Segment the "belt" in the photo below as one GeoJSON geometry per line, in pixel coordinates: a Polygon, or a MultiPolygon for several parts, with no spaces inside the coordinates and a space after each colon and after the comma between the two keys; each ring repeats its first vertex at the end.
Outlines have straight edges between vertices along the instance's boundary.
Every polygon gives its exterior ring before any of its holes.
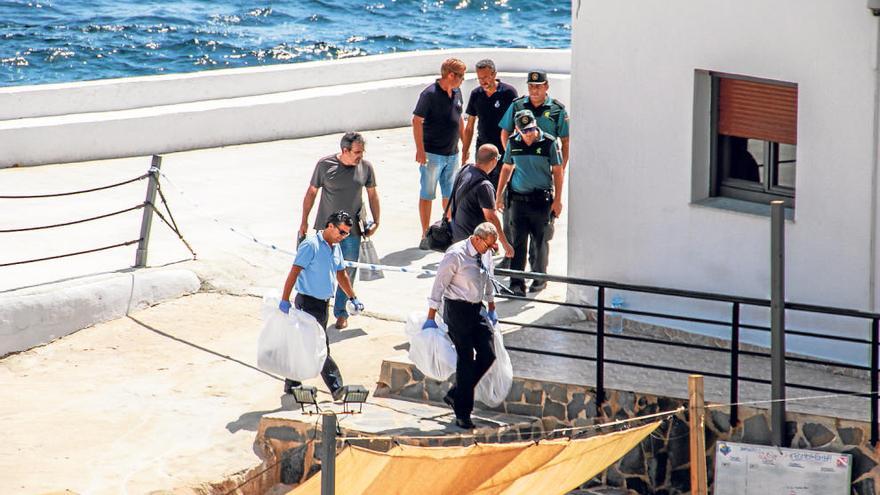
{"type": "Polygon", "coordinates": [[[297,293],[300,295],[304,297],[305,298],[325,303],[329,302],[329,298],[325,299],[322,299],[314,297],[304,293],[297,293]]]}
{"type": "Polygon", "coordinates": [[[552,190],[548,189],[537,189],[527,193],[521,193],[508,188],[508,193],[510,201],[540,202],[551,202],[548,200],[552,200],[552,190]]]}
{"type": "Polygon", "coordinates": [[[483,302],[471,302],[462,300],[452,299],[445,299],[446,303],[451,303],[463,305],[474,306],[481,306],[483,302]]]}

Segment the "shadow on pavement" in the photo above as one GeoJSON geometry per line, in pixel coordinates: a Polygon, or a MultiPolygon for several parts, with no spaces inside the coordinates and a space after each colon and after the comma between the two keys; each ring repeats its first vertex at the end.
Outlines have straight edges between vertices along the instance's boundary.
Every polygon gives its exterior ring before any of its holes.
{"type": "Polygon", "coordinates": [[[413,262],[422,258],[431,253],[432,251],[422,250],[417,247],[414,247],[387,254],[380,259],[380,264],[395,266],[407,266],[413,262]]]}
{"type": "Polygon", "coordinates": [[[343,330],[339,330],[333,325],[328,325],[326,331],[330,344],[332,344],[346,340],[367,335],[365,331],[360,328],[354,328],[343,330]]]}

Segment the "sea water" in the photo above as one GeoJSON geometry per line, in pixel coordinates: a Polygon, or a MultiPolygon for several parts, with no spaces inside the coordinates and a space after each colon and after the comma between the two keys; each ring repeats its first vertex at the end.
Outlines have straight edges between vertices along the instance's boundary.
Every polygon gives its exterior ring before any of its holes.
{"type": "Polygon", "coordinates": [[[498,47],[566,48],[570,46],[571,0],[471,0],[449,1],[403,0],[339,0],[255,1],[209,0],[0,0],[0,86],[50,83],[196,71],[213,69],[345,58],[382,53],[443,48],[498,47]]]}

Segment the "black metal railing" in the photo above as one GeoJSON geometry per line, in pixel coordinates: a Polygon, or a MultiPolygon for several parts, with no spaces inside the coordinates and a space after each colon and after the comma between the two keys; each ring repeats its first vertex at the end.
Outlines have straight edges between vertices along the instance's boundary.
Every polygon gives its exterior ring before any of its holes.
{"type": "MultiPolygon", "coordinates": [[[[500,297],[596,311],[596,331],[569,328],[553,325],[525,323],[506,320],[501,322],[527,328],[533,328],[596,336],[595,357],[568,353],[507,346],[508,350],[596,362],[596,400],[600,405],[605,399],[605,365],[609,364],[676,373],[700,374],[729,381],[730,423],[735,426],[738,421],[739,383],[745,382],[771,385],[772,380],[740,375],[740,356],[747,356],[770,359],[771,353],[741,349],[741,329],[770,332],[770,327],[741,322],[741,312],[744,306],[770,309],[770,300],[696,291],[630,284],[502,269],[495,269],[496,275],[557,282],[597,289],[596,305],[505,295],[500,297]],[[719,326],[730,328],[730,343],[728,348],[667,340],[638,335],[606,334],[606,315],[608,311],[621,314],[719,326]],[[651,363],[625,361],[605,358],[605,343],[608,338],[723,353],[729,355],[729,373],[665,366],[651,363]],[[730,304],[730,321],[668,313],[621,308],[612,308],[606,305],[606,292],[612,290],[667,296],[693,300],[710,301],[730,304]]],[[[806,363],[869,372],[870,390],[844,390],[786,381],[785,386],[831,394],[846,394],[870,399],[870,439],[872,447],[878,443],[878,406],[877,393],[880,380],[880,314],[836,307],[785,302],[785,310],[859,319],[870,323],[869,337],[863,338],[820,334],[796,329],[786,329],[786,335],[799,336],[831,341],[865,345],[869,347],[869,366],[799,356],[785,355],[786,362],[806,363]]]]}

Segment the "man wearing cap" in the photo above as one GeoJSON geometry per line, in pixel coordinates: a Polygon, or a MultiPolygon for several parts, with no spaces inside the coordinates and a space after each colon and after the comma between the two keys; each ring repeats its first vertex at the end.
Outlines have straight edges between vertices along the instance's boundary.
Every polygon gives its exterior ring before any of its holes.
{"type": "Polygon", "coordinates": [[[562,154],[562,171],[567,166],[569,157],[569,118],[564,105],[560,101],[548,97],[549,84],[546,71],[535,70],[528,73],[527,79],[529,95],[516,99],[507,110],[500,122],[502,141],[506,143],[508,138],[514,131],[514,116],[520,111],[526,109],[530,110],[536,118],[538,126],[546,133],[560,139],[562,154]]]}
{"type": "MultiPolygon", "coordinates": [[[[510,224],[514,254],[510,268],[514,270],[524,270],[528,245],[530,270],[534,272],[546,273],[549,251],[549,241],[552,234],[552,221],[562,213],[562,201],[563,175],[562,160],[556,138],[539,128],[532,110],[524,109],[515,114],[515,132],[508,141],[503,161],[503,166],[496,195],[496,208],[504,210],[504,192],[509,188],[507,195],[509,205],[505,217],[510,219],[510,224]]],[[[516,295],[525,296],[525,280],[512,277],[510,287],[516,295]]],[[[546,281],[534,280],[529,289],[532,293],[546,288],[546,281]]]]}
{"type": "MultiPolygon", "coordinates": [[[[358,132],[346,132],[340,140],[340,152],[320,159],[316,165],[310,183],[303,200],[301,224],[298,233],[298,240],[303,239],[307,233],[309,216],[319,189],[321,194],[315,221],[313,226],[316,231],[324,227],[324,222],[331,213],[339,210],[353,213],[352,233],[341,241],[340,248],[346,261],[359,261],[361,236],[369,237],[377,230],[380,219],[380,209],[379,196],[376,189],[376,179],[372,164],[364,159],[365,149],[365,138],[358,132]],[[366,189],[373,222],[366,231],[360,227],[366,217],[363,207],[363,190],[366,189]]],[[[348,316],[345,305],[346,298],[340,285],[336,293],[334,307],[335,326],[339,329],[347,328],[348,316]]],[[[349,278],[353,283],[357,269],[352,268],[348,270],[349,278]]]]}
{"type": "MultiPolygon", "coordinates": [[[[365,308],[356,297],[345,269],[344,260],[339,243],[351,234],[353,224],[352,217],[344,211],[337,211],[327,217],[324,229],[309,235],[299,244],[294,261],[285,283],[279,307],[282,312],[288,313],[291,307],[290,296],[294,287],[296,288],[295,307],[313,316],[322,328],[326,328],[328,319],[328,303],[335,290],[334,279],[346,295],[354,311],[359,312],[365,308]]],[[[328,353],[321,372],[322,377],[335,401],[341,398],[343,382],[339,368],[329,353],[329,337],[327,341],[328,353]]],[[[292,393],[293,388],[301,386],[300,382],[285,378],[284,393],[292,393]]]]}
{"type": "MultiPolygon", "coordinates": [[[[517,91],[513,86],[498,79],[494,62],[487,58],[476,63],[476,70],[479,86],[472,90],[467,105],[466,112],[468,116],[463,136],[463,145],[462,164],[467,163],[475,128],[477,132],[476,148],[478,149],[485,144],[493,144],[499,152],[503,154],[504,144],[501,138],[501,130],[498,124],[511,103],[517,98],[517,91]]],[[[497,167],[488,175],[493,187],[497,188],[501,167],[497,167]]]]}
{"type": "Polygon", "coordinates": [[[420,166],[419,212],[422,238],[419,247],[425,250],[429,249],[425,235],[429,226],[432,203],[436,195],[436,189],[439,181],[444,209],[452,193],[452,187],[459,160],[458,142],[464,127],[462,116],[463,102],[460,87],[465,76],[466,66],[460,59],[450,58],[441,65],[441,77],[421,92],[412,117],[413,133],[416,150],[415,160],[420,166]]]}

